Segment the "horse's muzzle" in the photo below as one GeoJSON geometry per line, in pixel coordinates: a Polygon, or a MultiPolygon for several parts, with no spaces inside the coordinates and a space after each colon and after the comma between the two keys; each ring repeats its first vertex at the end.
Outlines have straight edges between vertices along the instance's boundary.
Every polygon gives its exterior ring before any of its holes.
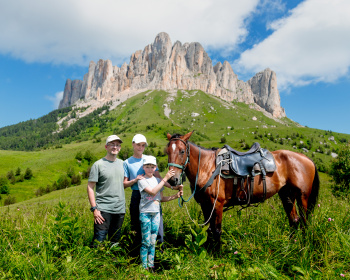
{"type": "Polygon", "coordinates": [[[180,181],[178,178],[175,178],[173,177],[169,179],[168,182],[171,186],[174,186],[179,185],[180,181]]]}

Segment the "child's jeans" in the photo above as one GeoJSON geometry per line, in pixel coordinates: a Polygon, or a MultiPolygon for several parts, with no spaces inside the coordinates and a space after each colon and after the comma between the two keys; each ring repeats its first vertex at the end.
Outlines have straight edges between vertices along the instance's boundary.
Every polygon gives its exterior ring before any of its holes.
{"type": "Polygon", "coordinates": [[[155,213],[140,213],[141,232],[142,238],[140,253],[143,268],[154,267],[155,245],[160,221],[160,212],[155,213]]]}

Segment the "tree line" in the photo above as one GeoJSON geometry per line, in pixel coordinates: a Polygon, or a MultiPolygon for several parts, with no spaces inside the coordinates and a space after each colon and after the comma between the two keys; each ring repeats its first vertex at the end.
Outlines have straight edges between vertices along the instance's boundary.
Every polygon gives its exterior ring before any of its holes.
{"type": "Polygon", "coordinates": [[[107,124],[102,122],[100,126],[98,117],[104,110],[108,115],[110,106],[104,105],[86,116],[78,119],[68,127],[57,133],[59,128],[57,121],[62,118],[67,116],[72,111],[69,118],[76,118],[75,111],[70,107],[55,110],[40,118],[34,120],[30,120],[13,125],[0,128],[0,149],[5,150],[9,150],[32,151],[38,149],[53,147],[60,148],[64,144],[79,140],[84,140],[82,134],[88,129],[98,124],[102,130],[107,128],[107,124]]]}

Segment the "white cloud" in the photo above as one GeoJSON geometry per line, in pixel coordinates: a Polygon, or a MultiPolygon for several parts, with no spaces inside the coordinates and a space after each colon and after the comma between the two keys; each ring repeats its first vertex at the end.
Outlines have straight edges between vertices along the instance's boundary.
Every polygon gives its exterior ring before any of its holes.
{"type": "Polygon", "coordinates": [[[143,48],[152,41],[159,32],[167,32],[173,41],[179,40],[183,43],[196,41],[211,49],[233,49],[247,34],[244,21],[257,7],[259,0],[176,0],[131,0],[127,1],[121,0],[63,0],[59,1],[37,0],[18,0],[16,1],[2,1],[0,12],[0,53],[11,55],[29,62],[46,62],[87,65],[90,60],[111,59],[115,65],[129,60],[130,55],[135,51],[143,48]]]}
{"type": "Polygon", "coordinates": [[[234,64],[242,71],[254,73],[262,70],[268,67],[272,69],[277,73],[278,83],[281,88],[285,90],[289,86],[303,85],[322,81],[327,82],[332,82],[348,74],[350,63],[350,18],[349,14],[350,8],[350,1],[346,0],[307,0],[291,10],[288,16],[277,21],[272,22],[269,27],[273,30],[273,34],[249,50],[244,51],[234,64]]]}
{"type": "Polygon", "coordinates": [[[58,109],[59,104],[63,97],[64,92],[62,91],[60,92],[55,93],[55,96],[45,96],[45,98],[49,100],[53,103],[53,107],[54,109],[58,109]]]}

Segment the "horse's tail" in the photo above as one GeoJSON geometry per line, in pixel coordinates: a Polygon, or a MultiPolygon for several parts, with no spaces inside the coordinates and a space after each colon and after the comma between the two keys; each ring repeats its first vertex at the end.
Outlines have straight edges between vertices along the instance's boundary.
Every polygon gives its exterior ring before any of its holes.
{"type": "Polygon", "coordinates": [[[317,202],[319,194],[320,184],[318,171],[316,166],[314,163],[315,169],[315,174],[312,187],[311,193],[308,200],[308,207],[307,209],[309,213],[312,213],[317,202]]]}

